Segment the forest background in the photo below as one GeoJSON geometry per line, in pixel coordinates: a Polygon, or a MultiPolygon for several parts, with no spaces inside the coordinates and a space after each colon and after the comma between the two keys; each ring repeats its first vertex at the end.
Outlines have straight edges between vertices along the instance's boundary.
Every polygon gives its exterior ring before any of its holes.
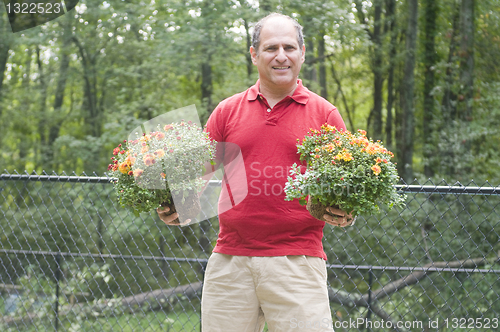
{"type": "Polygon", "coordinates": [[[454,181],[498,182],[500,155],[498,148],[500,140],[500,8],[497,0],[411,0],[333,1],[247,0],[183,1],[177,0],[125,1],[96,1],[84,0],[70,13],[40,26],[14,34],[10,30],[5,8],[0,7],[0,169],[10,172],[69,172],[104,175],[113,148],[127,137],[129,132],[143,122],[174,109],[195,103],[203,124],[218,102],[254,84],[258,76],[248,53],[252,25],[268,12],[279,12],[293,16],[304,26],[306,58],[300,77],[308,87],[337,106],[349,130],[367,129],[369,137],[380,139],[395,153],[400,174],[407,182],[415,178],[454,181]]]}
{"type": "MultiPolygon", "coordinates": [[[[0,169],[4,172],[70,172],[104,175],[114,148],[137,126],[168,111],[195,104],[203,124],[219,101],[253,85],[258,76],[249,54],[251,27],[265,14],[276,11],[293,16],[305,27],[306,60],[300,75],[305,85],[337,106],[349,130],[366,129],[370,137],[381,140],[395,155],[400,175],[409,183],[416,177],[420,183],[445,181],[500,184],[500,8],[498,0],[314,0],[304,1],[240,0],[198,0],[96,1],[82,0],[72,12],[38,27],[12,34],[4,7],[0,4],[0,169]]],[[[201,286],[202,270],[186,262],[109,259],[105,262],[86,256],[103,254],[166,257],[207,258],[217,238],[217,219],[201,221],[197,227],[165,227],[155,213],[137,218],[118,207],[110,184],[21,181],[4,181],[1,191],[0,248],[5,249],[76,253],[82,254],[64,258],[63,272],[66,291],[74,294],[76,282],[93,295],[85,300],[89,303],[117,295],[124,297],[189,283],[201,286]],[[92,271],[78,281],[73,271],[92,271]]],[[[433,263],[452,264],[468,258],[487,269],[498,269],[499,246],[498,199],[495,195],[413,195],[407,201],[407,208],[376,216],[366,216],[348,231],[326,227],[324,242],[329,264],[421,267],[433,263]]],[[[497,273],[472,274],[443,272],[421,281],[413,287],[392,288],[401,295],[377,299],[379,305],[395,319],[424,321],[438,317],[499,317],[497,273]]],[[[54,295],[54,257],[4,253],[0,256],[0,281],[54,295]]],[[[329,285],[355,296],[366,296],[370,288],[388,294],[384,287],[398,279],[408,287],[404,272],[388,270],[374,273],[374,280],[356,269],[355,273],[348,269],[329,270],[329,285]]],[[[84,319],[77,315],[60,322],[66,326],[89,324],[84,331],[112,331],[117,320],[129,320],[121,311],[115,318],[84,319]]],[[[192,320],[176,330],[189,330],[190,323],[198,323],[198,299],[190,299],[179,310],[192,320]]],[[[334,310],[346,317],[365,317],[365,303],[350,308],[337,302],[334,310]]],[[[144,313],[144,323],[163,317],[158,313],[144,313]]],[[[46,311],[44,326],[51,327],[52,311],[46,311]]],[[[24,302],[39,296],[33,290],[24,302]]],[[[172,320],[183,321],[166,309],[172,320]]],[[[12,322],[27,313],[17,312],[12,322]]],[[[7,295],[0,298],[1,312],[7,295]]]]}

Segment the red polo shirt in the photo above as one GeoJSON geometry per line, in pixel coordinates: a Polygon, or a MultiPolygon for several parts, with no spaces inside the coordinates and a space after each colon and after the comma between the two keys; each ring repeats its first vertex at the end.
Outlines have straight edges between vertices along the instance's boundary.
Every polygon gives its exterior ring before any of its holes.
{"type": "MultiPolygon", "coordinates": [[[[239,190],[233,185],[247,186],[248,194],[241,202],[219,215],[220,231],[214,252],[232,255],[257,256],[305,255],[326,258],[322,244],[324,222],[313,218],[305,208],[296,201],[285,201],[284,188],[290,168],[294,163],[301,164],[297,150],[297,139],[301,139],[309,132],[310,128],[319,129],[324,122],[345,130],[345,125],[337,109],[327,101],[303,86],[300,79],[293,95],[285,97],[271,109],[266,100],[259,92],[259,81],[247,90],[222,101],[212,113],[205,128],[216,142],[232,142],[240,147],[246,173],[246,180],[230,181],[233,174],[231,169],[226,169],[226,177],[233,188],[229,188],[229,192],[239,190]]],[[[224,157],[224,164],[234,158],[226,153],[224,157]]],[[[221,195],[219,206],[222,200],[233,199],[221,195]]],[[[226,186],[226,178],[221,185],[226,186]]]]}

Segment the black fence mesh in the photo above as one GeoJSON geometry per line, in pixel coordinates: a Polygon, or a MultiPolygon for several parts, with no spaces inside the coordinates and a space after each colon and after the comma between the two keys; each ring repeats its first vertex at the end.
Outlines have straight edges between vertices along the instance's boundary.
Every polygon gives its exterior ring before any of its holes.
{"type": "MultiPolygon", "coordinates": [[[[0,220],[0,331],[200,331],[200,302],[204,267],[217,238],[218,221],[215,217],[187,227],[167,227],[154,213],[135,216],[119,206],[108,178],[94,176],[38,175],[2,174],[0,180],[1,213],[0,220]]],[[[398,186],[407,194],[406,207],[359,218],[354,226],[343,229],[325,225],[324,247],[328,257],[328,280],[332,312],[331,325],[338,331],[499,331],[500,295],[500,240],[500,186],[470,184],[429,183],[398,186]]],[[[219,181],[213,181],[207,190],[218,190],[219,181]]]]}

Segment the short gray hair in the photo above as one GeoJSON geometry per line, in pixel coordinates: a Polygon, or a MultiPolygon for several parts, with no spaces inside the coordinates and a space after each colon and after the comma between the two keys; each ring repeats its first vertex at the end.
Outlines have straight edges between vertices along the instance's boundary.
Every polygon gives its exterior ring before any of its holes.
{"type": "Polygon", "coordinates": [[[255,24],[252,36],[252,45],[257,53],[260,45],[260,37],[261,31],[265,23],[268,19],[276,17],[280,17],[288,19],[292,23],[295,28],[297,32],[297,39],[299,47],[302,52],[302,47],[304,44],[304,39],[302,30],[303,28],[296,20],[289,16],[278,13],[271,13],[265,17],[260,20],[255,24]]]}

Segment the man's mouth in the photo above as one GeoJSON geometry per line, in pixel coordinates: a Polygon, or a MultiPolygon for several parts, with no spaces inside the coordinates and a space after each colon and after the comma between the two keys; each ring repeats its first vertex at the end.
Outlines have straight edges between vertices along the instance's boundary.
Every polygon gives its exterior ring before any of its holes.
{"type": "Polygon", "coordinates": [[[290,68],[290,66],[274,66],[271,68],[278,70],[285,70],[290,68]]]}

